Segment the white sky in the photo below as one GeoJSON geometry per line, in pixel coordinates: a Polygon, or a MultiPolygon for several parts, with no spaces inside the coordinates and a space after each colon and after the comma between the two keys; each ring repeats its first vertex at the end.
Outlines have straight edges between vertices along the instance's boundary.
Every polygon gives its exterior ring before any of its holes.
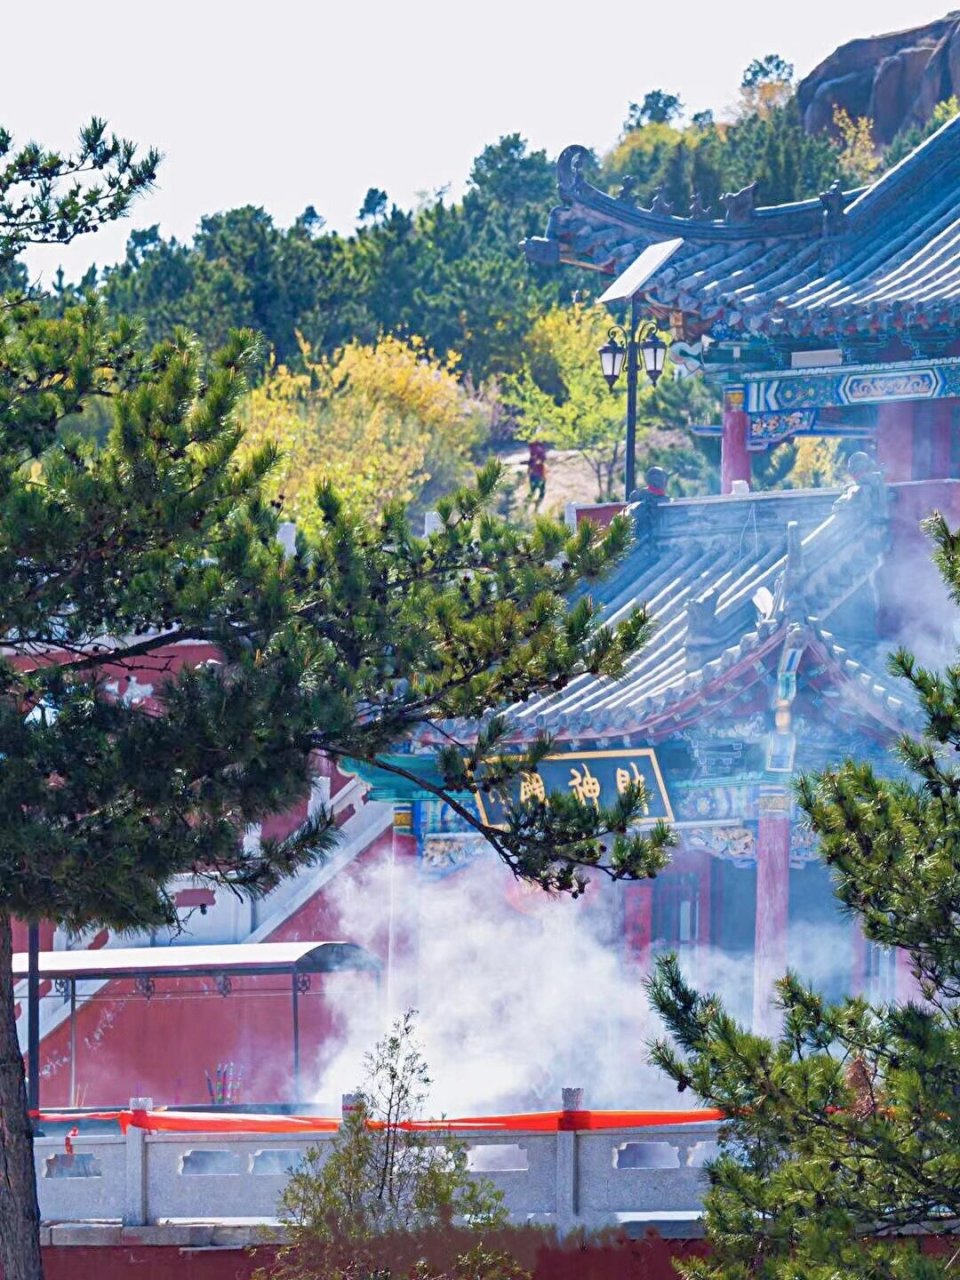
{"type": "Polygon", "coordinates": [[[160,5],[138,0],[49,0],[41,5],[12,5],[4,15],[5,61],[0,97],[0,121],[18,140],[65,146],[91,114],[105,116],[115,131],[164,152],[158,190],[141,201],[128,221],[71,246],[32,251],[30,270],[48,279],[60,261],[73,279],[94,259],[101,264],[121,258],[130,227],[160,224],[163,233],[189,239],[201,215],[251,202],[266,207],[282,226],[312,203],[332,227],[349,231],[368,187],[382,187],[402,207],[445,185],[459,195],[474,155],[503,134],[517,131],[553,156],[573,141],[603,150],[614,142],[628,105],[653,87],[679,92],[689,112],[732,105],[743,68],[755,57],[776,51],[794,63],[799,77],[847,39],[919,24],[944,15],[951,0],[592,0],[371,0],[350,4],[328,0],[166,0],[160,5]]]}

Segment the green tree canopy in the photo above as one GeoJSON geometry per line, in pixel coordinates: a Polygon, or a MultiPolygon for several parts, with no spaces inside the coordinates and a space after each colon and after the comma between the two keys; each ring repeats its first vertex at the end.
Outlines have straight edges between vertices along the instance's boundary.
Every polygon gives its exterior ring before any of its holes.
{"type": "Polygon", "coordinates": [[[660,89],[656,89],[646,93],[641,104],[630,103],[627,118],[624,124],[625,130],[632,130],[650,123],[668,124],[674,121],[682,114],[683,105],[678,95],[660,89]]]}
{"type": "Polygon", "coordinates": [[[794,97],[775,92],[776,86],[763,82],[748,92],[741,115],[733,124],[700,118],[683,131],[673,124],[653,121],[627,132],[602,162],[601,183],[615,189],[627,176],[635,180],[632,199],[647,207],[659,189],[667,196],[675,212],[682,216],[689,210],[695,192],[704,208],[719,216],[719,196],[725,191],[736,191],[757,180],[760,203],[767,205],[807,198],[827,188],[840,174],[839,151],[826,134],[811,135],[806,132],[794,97]]]}
{"type": "MultiPolygon", "coordinates": [[[[578,893],[591,869],[618,878],[650,874],[663,864],[670,838],[664,827],[636,837],[628,831],[644,800],[632,790],[608,811],[579,805],[569,797],[511,805],[514,784],[550,750],[545,740],[521,755],[503,754],[508,721],[485,712],[564,684],[581,670],[613,675],[648,632],[641,612],[611,630],[600,625],[588,595],[568,608],[571,588],[604,572],[630,541],[626,522],[602,534],[585,525],[575,535],[544,519],[522,534],[487,514],[499,474],[495,466],[439,504],[440,528],[418,539],[396,503],[371,520],[343,505],[328,483],[316,486],[318,521],[287,556],[276,539],[280,512],[264,490],[278,453],[274,443],[243,452],[236,410],[261,357],[250,331],[239,331],[211,358],[184,332],[144,348],[127,322],[114,323],[95,299],[51,315],[39,301],[10,298],[0,313],[0,644],[0,1107],[5,1118],[0,1135],[0,1260],[7,1280],[38,1280],[41,1272],[32,1143],[13,1005],[11,918],[50,919],[71,928],[177,926],[168,882],[182,873],[257,895],[325,854],[334,836],[333,817],[322,810],[288,839],[250,848],[240,838],[250,824],[287,809],[308,793],[314,755],[370,762],[406,776],[391,754],[414,733],[443,726],[439,781],[429,786],[487,838],[516,874],[556,890],[578,893]],[[153,661],[152,714],[111,694],[111,683],[153,661]],[[479,788],[501,791],[508,805],[504,829],[485,826],[468,797],[479,788]],[[105,432],[81,437],[70,425],[92,400],[110,405],[105,432]],[[209,661],[179,664],[177,644],[202,644],[209,661]]],[[[6,241],[13,248],[27,241],[32,225],[6,241]]],[[[233,234],[230,219],[209,234],[233,234]]]]}
{"type": "Polygon", "coordinates": [[[741,89],[752,90],[764,84],[790,83],[794,75],[794,66],[778,54],[768,54],[762,58],[754,59],[744,71],[741,82],[741,89]]]}
{"type": "MultiPolygon", "coordinates": [[[[132,233],[125,261],[104,271],[99,286],[112,313],[141,319],[151,340],[158,340],[179,324],[198,334],[209,351],[221,344],[232,328],[250,326],[264,335],[278,363],[298,368],[303,342],[317,355],[329,356],[351,341],[374,344],[382,334],[421,335],[434,351],[458,351],[464,372],[477,384],[496,372],[516,367],[519,342],[537,312],[558,299],[560,283],[555,275],[527,266],[517,246],[524,237],[541,233],[555,195],[555,169],[543,151],[530,151],[518,133],[485,148],[474,162],[463,202],[450,205],[440,196],[415,213],[399,209],[380,188],[370,187],[360,210],[357,232],[347,238],[326,230],[312,205],[288,228],[278,228],[266,210],[250,206],[204,217],[190,245],[162,237],[157,228],[132,233]]],[[[83,290],[68,290],[68,302],[83,290]]]]}

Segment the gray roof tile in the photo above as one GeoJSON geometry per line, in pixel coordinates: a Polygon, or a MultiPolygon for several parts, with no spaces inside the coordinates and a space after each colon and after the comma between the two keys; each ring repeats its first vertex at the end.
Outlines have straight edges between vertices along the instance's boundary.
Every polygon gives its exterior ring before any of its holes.
{"type": "Polygon", "coordinates": [[[960,321],[960,117],[951,121],[867,189],[843,195],[833,215],[827,213],[828,198],[754,210],[741,222],[706,221],[655,214],[604,194],[582,177],[583,148],[568,148],[560,158],[558,175],[563,205],[551,215],[547,239],[528,242],[530,257],[575,262],[616,274],[651,244],[679,237],[684,243],[643,289],[650,305],[685,311],[707,325],[717,320],[748,332],[821,336],[840,328],[866,332],[879,316],[910,327],[931,328],[960,321]]]}
{"type": "Polygon", "coordinates": [[[628,661],[619,680],[582,675],[561,691],[514,707],[509,715],[520,735],[543,730],[563,738],[646,731],[655,736],[657,723],[691,698],[690,719],[702,712],[704,699],[724,696],[730,676],[752,683],[779,651],[789,626],[798,622],[812,628],[830,660],[883,706],[890,707],[889,691],[880,678],[852,659],[822,626],[855,589],[867,582],[882,557],[883,527],[875,518],[851,510],[833,513],[834,492],[755,494],[746,497],[691,499],[662,504],[658,509],[658,530],[653,548],[638,545],[614,576],[593,594],[611,623],[643,604],[657,625],[651,641],[628,661]],[[785,585],[791,524],[797,526],[803,599],[793,602],[785,585]],[[760,587],[767,587],[775,601],[771,615],[761,616],[754,599],[760,587]],[[691,616],[691,606],[706,599],[708,606],[691,616]]]}

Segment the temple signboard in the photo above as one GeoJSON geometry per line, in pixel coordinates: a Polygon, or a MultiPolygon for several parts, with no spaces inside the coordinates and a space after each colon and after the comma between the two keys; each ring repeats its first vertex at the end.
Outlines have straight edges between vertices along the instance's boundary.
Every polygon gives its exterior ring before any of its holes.
{"type": "MultiPolygon", "coordinates": [[[[674,815],[656,755],[652,748],[563,752],[549,755],[541,761],[536,771],[521,774],[508,799],[513,803],[537,800],[549,802],[552,793],[573,794],[580,803],[598,808],[612,805],[630,786],[642,785],[645,792],[645,810],[639,825],[661,821],[674,822],[674,815]]],[[[505,826],[508,801],[505,797],[479,794],[478,803],[483,821],[493,826],[505,826]]]]}

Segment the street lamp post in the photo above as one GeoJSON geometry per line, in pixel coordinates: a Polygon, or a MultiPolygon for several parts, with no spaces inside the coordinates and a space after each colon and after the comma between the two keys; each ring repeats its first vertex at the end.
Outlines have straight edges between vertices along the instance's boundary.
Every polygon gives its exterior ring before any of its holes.
{"type": "Polygon", "coordinates": [[[638,299],[634,296],[631,300],[629,333],[620,324],[610,327],[607,343],[599,349],[602,372],[612,391],[626,362],[627,372],[627,420],[625,474],[625,496],[628,502],[635,488],[637,396],[638,371],[641,359],[646,373],[654,387],[663,371],[666,351],[666,346],[658,336],[656,323],[652,320],[640,320],[638,299]]]}

